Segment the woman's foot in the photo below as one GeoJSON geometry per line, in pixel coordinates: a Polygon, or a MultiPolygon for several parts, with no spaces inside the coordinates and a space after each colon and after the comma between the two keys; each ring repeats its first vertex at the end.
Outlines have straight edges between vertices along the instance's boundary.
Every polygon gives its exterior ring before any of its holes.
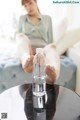
{"type": "Polygon", "coordinates": [[[32,55],[26,59],[24,64],[23,67],[24,71],[30,73],[32,73],[34,69],[33,64],[33,60],[34,56],[32,55]]]}
{"type": "Polygon", "coordinates": [[[45,71],[47,75],[46,78],[46,82],[49,84],[53,84],[56,80],[56,75],[57,77],[55,68],[49,65],[46,65],[45,71]]]}
{"type": "Polygon", "coordinates": [[[58,79],[59,75],[60,67],[60,58],[57,51],[56,46],[54,44],[50,44],[48,45],[44,48],[45,58],[45,62],[46,66],[45,71],[47,75],[46,78],[46,82],[49,84],[54,84],[54,82],[58,79]]]}

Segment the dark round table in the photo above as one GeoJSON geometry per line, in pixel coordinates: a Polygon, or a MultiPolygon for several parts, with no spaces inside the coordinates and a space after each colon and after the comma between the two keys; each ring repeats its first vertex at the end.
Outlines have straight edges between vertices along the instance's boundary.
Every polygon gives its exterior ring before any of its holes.
{"type": "MultiPolygon", "coordinates": [[[[54,114],[52,119],[50,120],[80,120],[80,97],[74,92],[69,89],[66,88],[62,86],[55,85],[53,86],[58,86],[59,89],[58,94],[56,101],[56,107],[55,114],[53,113],[54,114]]],[[[15,86],[17,87],[9,88],[11,89],[7,90],[0,95],[0,105],[3,105],[3,103],[5,107],[2,107],[5,109],[2,109],[2,111],[0,111],[0,115],[2,113],[6,113],[8,114],[8,116],[7,117],[11,114],[12,118],[15,116],[15,114],[16,112],[16,116],[15,119],[15,120],[19,119],[20,120],[22,119],[20,116],[23,116],[23,118],[24,120],[26,120],[24,119],[29,120],[25,118],[27,117],[24,118],[23,113],[24,113],[24,107],[23,107],[25,102],[23,100],[19,94],[18,89],[19,86],[15,86]],[[8,109],[7,106],[9,107],[9,104],[12,105],[13,103],[14,109],[15,113],[8,113],[7,112],[6,110],[8,109]],[[13,99],[12,100],[12,103],[8,102],[9,99],[13,99]],[[10,98],[8,98],[7,94],[10,93],[10,98]],[[20,110],[21,109],[22,109],[22,113],[23,112],[21,115],[20,110]],[[1,100],[2,98],[3,96],[3,100],[1,100]],[[20,105],[21,103],[21,107],[20,105]],[[18,108],[17,106],[18,104],[18,108]],[[12,98],[11,97],[12,95],[12,98]]],[[[49,95],[47,96],[50,98],[47,98],[48,102],[47,105],[49,107],[45,107],[45,112],[47,109],[47,112],[41,113],[43,112],[36,114],[38,115],[38,119],[36,120],[44,120],[43,117],[43,116],[47,116],[46,114],[50,113],[48,114],[50,115],[51,113],[52,105],[51,101],[55,101],[53,99],[55,98],[51,97],[51,93],[52,94],[50,90],[48,92],[49,95]]],[[[13,109],[13,108],[10,108],[10,110],[13,109]]],[[[7,118],[7,119],[7,120],[11,120],[9,119],[7,118]]],[[[25,113],[24,115],[26,116],[25,113]]],[[[29,102],[31,102],[30,100],[29,102]]],[[[28,109],[27,107],[26,109],[28,109]]],[[[47,118],[45,119],[47,120],[47,118]]],[[[32,118],[31,120],[33,120],[32,118]]],[[[1,110],[1,107],[0,109],[1,110]]]]}

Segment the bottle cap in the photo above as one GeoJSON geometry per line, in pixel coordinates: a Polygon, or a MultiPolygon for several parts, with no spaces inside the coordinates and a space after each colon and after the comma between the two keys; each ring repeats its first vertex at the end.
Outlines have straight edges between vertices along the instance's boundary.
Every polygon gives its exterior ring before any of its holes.
{"type": "Polygon", "coordinates": [[[36,54],[41,53],[43,53],[43,48],[36,48],[36,54]]]}

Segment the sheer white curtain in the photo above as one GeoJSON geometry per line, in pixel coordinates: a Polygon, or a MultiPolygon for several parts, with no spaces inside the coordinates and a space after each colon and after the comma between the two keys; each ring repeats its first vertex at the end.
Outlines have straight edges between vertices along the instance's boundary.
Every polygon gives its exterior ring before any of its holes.
{"type": "Polygon", "coordinates": [[[20,4],[20,0],[0,0],[0,42],[3,42],[1,41],[6,39],[4,38],[8,38],[7,41],[10,37],[10,39],[14,37],[14,34],[16,30],[17,25],[17,21],[20,14],[22,14],[22,9],[20,4]]]}

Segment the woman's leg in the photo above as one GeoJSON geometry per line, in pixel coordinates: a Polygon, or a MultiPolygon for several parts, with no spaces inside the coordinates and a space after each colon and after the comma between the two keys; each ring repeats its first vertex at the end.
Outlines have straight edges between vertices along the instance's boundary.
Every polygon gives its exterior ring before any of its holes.
{"type": "Polygon", "coordinates": [[[20,34],[17,34],[16,39],[17,48],[18,54],[19,57],[23,68],[25,72],[32,73],[33,69],[33,54],[32,47],[30,41],[27,36],[22,33],[18,33],[20,34]]]}
{"type": "Polygon", "coordinates": [[[53,84],[55,81],[56,80],[58,79],[60,71],[60,58],[55,45],[54,44],[51,44],[47,45],[45,48],[44,46],[45,59],[46,67],[45,71],[47,75],[46,78],[46,82],[49,84],[53,84]]]}

